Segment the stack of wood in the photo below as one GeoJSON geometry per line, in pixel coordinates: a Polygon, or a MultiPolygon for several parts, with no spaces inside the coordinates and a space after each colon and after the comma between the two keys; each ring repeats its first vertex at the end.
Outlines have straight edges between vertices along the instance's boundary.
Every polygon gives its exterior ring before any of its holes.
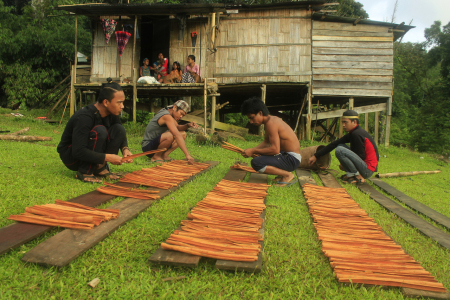
{"type": "Polygon", "coordinates": [[[55,204],[37,205],[25,208],[25,213],[18,215],[12,215],[7,219],[23,222],[42,225],[63,227],[77,229],[91,229],[95,226],[98,226],[102,222],[118,218],[119,214],[119,210],[109,209],[98,209],[89,207],[79,204],[64,201],[56,200],[55,204]]]}
{"type": "Polygon", "coordinates": [[[390,286],[405,287],[436,292],[446,292],[445,287],[440,283],[416,261],[410,256],[386,234],[382,229],[350,196],[343,188],[330,188],[307,184],[303,184],[303,189],[319,238],[322,242],[322,250],[329,259],[339,282],[368,284],[390,286]]]}
{"type": "Polygon", "coordinates": [[[117,196],[126,197],[145,200],[155,200],[161,198],[156,194],[160,193],[158,191],[138,189],[134,188],[129,188],[113,184],[107,183],[103,183],[107,186],[100,187],[96,190],[102,193],[117,196]]]}
{"type": "Polygon", "coordinates": [[[182,221],[181,230],[176,230],[165,243],[161,244],[162,249],[173,250],[195,255],[217,259],[237,261],[256,261],[261,248],[259,241],[264,240],[258,229],[262,228],[263,220],[260,216],[265,208],[264,201],[269,185],[263,184],[238,182],[223,180],[203,199],[188,215],[188,220],[182,221]]]}
{"type": "Polygon", "coordinates": [[[234,164],[234,165],[229,168],[234,169],[241,170],[252,173],[257,173],[257,171],[256,171],[251,167],[241,165],[237,163],[234,164]]]}
{"type": "Polygon", "coordinates": [[[153,187],[163,189],[169,189],[176,186],[183,181],[209,167],[209,164],[195,162],[193,165],[188,165],[187,161],[181,160],[176,160],[163,164],[163,165],[150,168],[145,168],[125,175],[120,181],[130,183],[153,187]]]}
{"type": "MultiPolygon", "coordinates": [[[[244,149],[242,149],[238,147],[227,142],[223,142],[222,147],[223,148],[227,150],[234,151],[232,152],[240,153],[240,154],[244,153],[244,149]]],[[[255,157],[260,156],[257,154],[255,154],[251,157],[255,157]]]]}

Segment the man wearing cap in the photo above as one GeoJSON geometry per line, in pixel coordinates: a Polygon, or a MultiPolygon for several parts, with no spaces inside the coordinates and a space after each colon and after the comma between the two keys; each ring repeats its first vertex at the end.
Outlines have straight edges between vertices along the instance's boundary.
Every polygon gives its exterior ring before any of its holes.
{"type": "Polygon", "coordinates": [[[359,125],[359,117],[357,111],[349,110],[344,113],[342,119],[343,128],[348,133],[341,138],[331,143],[313,155],[309,161],[309,165],[313,165],[318,158],[336,149],[335,154],[340,163],[340,169],[347,173],[340,178],[345,182],[356,184],[360,184],[365,182],[364,178],[370,178],[377,169],[379,155],[376,143],[370,135],[363,129],[359,125]],[[350,148],[345,144],[350,142],[350,148]]]}
{"type": "Polygon", "coordinates": [[[174,104],[160,110],[151,120],[147,126],[144,135],[143,140],[141,144],[143,152],[165,148],[168,150],[164,152],[159,152],[153,155],[149,155],[152,162],[158,162],[169,161],[172,159],[168,156],[178,147],[183,151],[189,163],[193,163],[194,159],[190,156],[184,140],[186,139],[186,130],[191,127],[197,128],[199,126],[194,122],[183,125],[178,125],[178,121],[189,112],[189,104],[182,100],[178,100],[174,104]]]}

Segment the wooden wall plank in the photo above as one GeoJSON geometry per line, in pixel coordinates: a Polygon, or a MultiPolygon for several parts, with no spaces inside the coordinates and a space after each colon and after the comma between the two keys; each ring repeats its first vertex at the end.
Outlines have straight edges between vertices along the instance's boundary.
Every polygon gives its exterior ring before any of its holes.
{"type": "Polygon", "coordinates": [[[319,35],[326,36],[338,36],[359,37],[368,37],[366,36],[375,37],[393,37],[393,33],[391,33],[386,30],[386,32],[371,32],[355,31],[333,30],[319,30],[316,29],[312,30],[312,35],[315,36],[319,35]]]}
{"type": "Polygon", "coordinates": [[[354,81],[367,82],[388,82],[392,83],[392,76],[381,76],[359,75],[314,75],[313,79],[319,81],[323,80],[324,81],[351,81],[356,82],[354,81]]]}
{"type": "Polygon", "coordinates": [[[392,70],[393,68],[393,63],[383,62],[370,62],[348,61],[340,61],[336,62],[332,61],[313,61],[312,63],[312,67],[315,68],[348,68],[371,69],[377,69],[392,70]]]}
{"type": "Polygon", "coordinates": [[[374,37],[368,36],[364,37],[346,36],[325,36],[313,35],[312,38],[313,41],[357,41],[378,42],[391,42],[393,41],[393,37],[374,37]]]}
{"type": "Polygon", "coordinates": [[[393,56],[391,55],[332,55],[334,54],[326,55],[315,54],[311,57],[313,61],[343,61],[366,62],[388,62],[393,63],[393,56]]]}
{"type": "Polygon", "coordinates": [[[357,42],[335,41],[313,41],[313,47],[322,47],[343,48],[365,48],[386,49],[393,49],[393,42],[357,42]]]}
{"type": "Polygon", "coordinates": [[[388,32],[389,28],[391,27],[378,26],[374,25],[358,24],[355,26],[351,23],[328,22],[318,21],[314,20],[313,23],[313,29],[328,30],[335,30],[352,31],[357,32],[355,31],[374,32],[388,32]]]}
{"type": "Polygon", "coordinates": [[[386,49],[364,48],[333,48],[325,47],[321,48],[321,47],[314,46],[312,49],[312,53],[315,54],[334,54],[341,55],[339,54],[346,55],[393,55],[393,48],[391,49],[386,49]]]}
{"type": "Polygon", "coordinates": [[[313,80],[313,88],[336,88],[343,89],[341,88],[360,89],[368,89],[370,90],[375,89],[388,90],[392,90],[393,87],[392,82],[375,82],[353,81],[323,81],[313,80]]]}
{"type": "MultiPolygon", "coordinates": [[[[354,107],[354,110],[359,114],[373,112],[385,111],[386,109],[386,103],[382,103],[380,104],[370,105],[364,106],[354,107]]],[[[342,117],[343,113],[348,109],[341,109],[337,110],[332,110],[324,112],[321,112],[317,114],[317,118],[318,120],[325,119],[336,118],[342,117]]],[[[302,115],[306,117],[306,113],[302,115]]],[[[316,115],[314,115],[314,118],[316,118],[316,115]]]]}
{"type": "Polygon", "coordinates": [[[358,89],[340,88],[342,89],[336,88],[315,88],[314,86],[312,94],[315,95],[328,95],[351,96],[369,96],[388,97],[392,94],[392,90],[376,90],[358,89]]]}
{"type": "Polygon", "coordinates": [[[312,72],[314,75],[317,74],[334,74],[339,75],[337,74],[346,75],[381,75],[390,76],[394,75],[392,70],[372,69],[362,69],[354,68],[350,69],[326,68],[312,68],[312,72]]]}

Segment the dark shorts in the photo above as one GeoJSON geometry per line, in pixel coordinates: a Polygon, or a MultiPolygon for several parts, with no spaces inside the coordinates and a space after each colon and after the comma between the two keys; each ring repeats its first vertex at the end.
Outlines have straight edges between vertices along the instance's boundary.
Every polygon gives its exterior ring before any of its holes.
{"type": "Polygon", "coordinates": [[[251,164],[252,168],[257,171],[263,173],[267,166],[272,166],[289,172],[293,171],[299,167],[300,163],[298,159],[284,151],[279,154],[272,156],[266,156],[262,155],[251,160],[251,164]]]}
{"type": "MultiPolygon", "coordinates": [[[[151,140],[148,144],[143,147],[142,146],[142,151],[145,152],[154,150],[158,149],[158,147],[160,143],[161,135],[158,136],[151,140]]],[[[153,157],[154,154],[151,154],[146,156],[150,157],[149,158],[153,157]]]]}

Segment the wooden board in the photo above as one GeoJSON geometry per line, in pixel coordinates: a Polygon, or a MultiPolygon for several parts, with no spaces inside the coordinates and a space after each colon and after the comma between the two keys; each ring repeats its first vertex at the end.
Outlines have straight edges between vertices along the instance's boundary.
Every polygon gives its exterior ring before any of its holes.
{"type": "Polygon", "coordinates": [[[304,185],[303,184],[307,183],[317,185],[314,179],[311,174],[311,171],[309,170],[301,169],[297,169],[296,172],[300,186],[300,187],[304,185]]]}
{"type": "MultiPolygon", "coordinates": [[[[190,267],[195,267],[199,262],[202,256],[198,256],[171,250],[165,250],[160,247],[152,254],[153,255],[149,258],[149,262],[160,265],[168,265],[190,267]]],[[[224,177],[224,179],[232,181],[242,181],[245,177],[247,172],[241,171],[243,170],[230,169],[224,177]]]]}
{"type": "Polygon", "coordinates": [[[381,180],[376,178],[368,179],[387,193],[393,196],[406,205],[411,208],[417,211],[441,225],[445,227],[450,230],[450,218],[434,210],[427,206],[408,196],[386,183],[381,180]]]}
{"type": "MultiPolygon", "coordinates": [[[[264,242],[260,240],[261,250],[258,255],[258,260],[253,262],[243,262],[224,260],[216,260],[216,268],[224,270],[237,271],[237,272],[241,271],[258,273],[261,272],[262,266],[262,262],[263,258],[262,256],[262,252],[264,248],[264,242]]],[[[264,174],[256,173],[251,173],[250,177],[248,181],[250,183],[262,183],[267,184],[268,175],[264,174]]],[[[262,226],[258,232],[264,236],[265,218],[265,209],[261,215],[263,222],[262,226]]],[[[266,198],[264,202],[266,204],[266,198]]]]}
{"type": "Polygon", "coordinates": [[[342,187],[338,182],[335,177],[331,173],[327,172],[319,172],[319,176],[322,181],[324,186],[326,187],[335,188],[342,188],[342,187]]]}
{"type": "MultiPolygon", "coordinates": [[[[1,255],[28,242],[50,230],[55,227],[40,225],[17,222],[9,225],[0,229],[0,255],[1,255]]],[[[115,198],[117,196],[103,194],[95,190],[74,198],[67,201],[80,204],[91,207],[96,207],[115,198]]],[[[118,185],[130,187],[136,187],[137,185],[126,183],[117,183],[118,185]]]]}
{"type": "Polygon", "coordinates": [[[327,55],[315,54],[311,57],[313,61],[352,61],[357,62],[355,61],[362,62],[388,62],[393,63],[393,56],[391,55],[337,55],[333,54],[327,55]]]}
{"type": "Polygon", "coordinates": [[[333,88],[314,88],[313,86],[313,95],[327,95],[350,96],[369,96],[388,97],[392,95],[392,90],[372,89],[367,89],[333,88]]]}
{"type": "Polygon", "coordinates": [[[392,82],[373,82],[351,81],[334,81],[322,80],[324,81],[313,80],[313,88],[338,88],[343,89],[341,88],[352,89],[367,89],[371,90],[376,89],[388,90],[392,91],[393,86],[392,82]]]}
{"type": "Polygon", "coordinates": [[[370,69],[348,68],[314,68],[312,69],[313,73],[313,77],[315,75],[324,75],[328,74],[333,75],[375,75],[390,76],[394,75],[392,70],[382,69],[370,69]]]}
{"type": "MultiPolygon", "coordinates": [[[[51,266],[63,267],[105,238],[119,227],[135,217],[154,203],[155,201],[127,198],[107,208],[120,209],[120,214],[119,218],[103,223],[91,230],[81,230],[67,229],[50,238],[37,246],[25,254],[21,261],[51,266]]],[[[210,167],[182,182],[179,185],[168,190],[161,190],[159,195],[162,199],[190,181],[194,178],[208,171],[219,163],[217,162],[206,162],[210,164],[210,167]]]]}
{"type": "Polygon", "coordinates": [[[421,218],[400,205],[394,201],[388,198],[379,192],[374,188],[366,183],[358,186],[360,190],[368,194],[371,198],[384,207],[401,218],[406,222],[417,229],[425,235],[429,237],[438,243],[442,246],[450,250],[450,235],[435,227],[430,224],[421,218]]]}
{"type": "Polygon", "coordinates": [[[312,49],[312,53],[315,54],[325,54],[348,55],[365,55],[363,56],[370,55],[388,55],[393,56],[394,52],[393,53],[393,49],[388,49],[366,48],[339,48],[315,47],[313,48],[312,49]]]}
{"type": "MultiPolygon", "coordinates": [[[[248,134],[248,128],[244,128],[224,123],[217,121],[215,123],[215,128],[218,129],[235,133],[244,136],[248,134]]],[[[188,114],[183,117],[183,121],[192,122],[196,122],[197,124],[204,125],[204,120],[203,118],[191,115],[188,114]]],[[[208,127],[210,126],[210,122],[208,119],[207,122],[209,124],[205,125],[208,127]]]]}
{"type": "Polygon", "coordinates": [[[402,291],[405,296],[409,298],[419,298],[424,299],[422,298],[429,299],[450,299],[450,293],[443,293],[435,292],[420,290],[409,288],[402,288],[402,291]]]}

